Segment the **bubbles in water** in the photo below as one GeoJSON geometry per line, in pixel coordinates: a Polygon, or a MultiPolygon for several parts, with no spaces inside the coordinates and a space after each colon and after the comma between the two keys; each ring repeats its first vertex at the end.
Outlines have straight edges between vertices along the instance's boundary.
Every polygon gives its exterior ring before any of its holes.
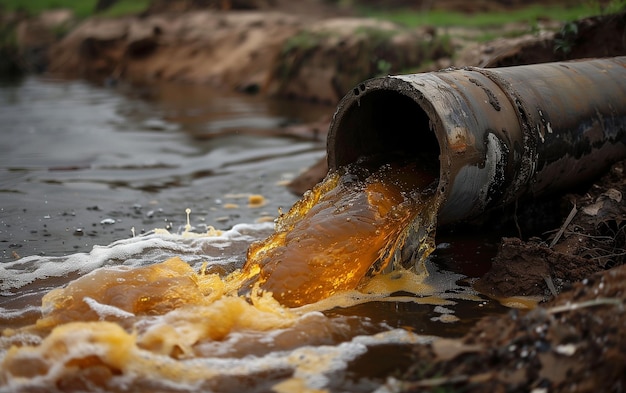
{"type": "Polygon", "coordinates": [[[432,177],[406,175],[415,169],[414,165],[402,166],[388,164],[371,174],[362,166],[356,165],[345,167],[345,173],[332,173],[321,183],[304,195],[287,214],[280,217],[275,235],[250,247],[246,269],[258,269],[259,275],[255,280],[261,288],[270,292],[285,305],[299,306],[321,300],[338,292],[357,288],[365,277],[382,271],[391,264],[424,259],[434,248],[433,238],[438,200],[430,194],[416,195],[415,190],[425,189],[433,181],[432,177]],[[416,242],[407,255],[401,253],[408,235],[416,242]]]}
{"type": "MultiPolygon", "coordinates": [[[[438,323],[454,321],[450,311],[455,298],[470,299],[474,294],[468,289],[449,290],[456,277],[429,271],[425,257],[432,249],[431,229],[419,230],[412,225],[431,225],[436,201],[419,199],[410,191],[418,185],[389,164],[377,176],[365,179],[350,173],[346,180],[333,173],[277,221],[274,235],[248,248],[275,227],[271,224],[237,225],[227,231],[218,231],[208,225],[205,233],[192,232],[191,209],[185,209],[187,223],[179,235],[160,228],[144,236],[134,236],[105,247],[96,246],[89,254],[75,254],[65,258],[31,258],[0,266],[9,279],[0,284],[2,290],[12,294],[17,289],[28,289],[30,284],[49,281],[55,289],[44,295],[39,320],[4,332],[0,340],[0,353],[6,386],[36,389],[51,385],[77,390],[86,385],[100,389],[149,391],[167,387],[186,391],[218,389],[226,379],[236,392],[253,378],[264,378],[268,388],[277,391],[293,389],[327,389],[331,379],[347,371],[348,365],[376,345],[426,342],[432,339],[391,327],[386,321],[375,323],[369,318],[328,314],[329,310],[348,309],[371,303],[399,305],[404,303],[437,305],[438,323]],[[410,255],[416,268],[404,269],[399,251],[417,233],[421,243],[410,255]],[[396,267],[395,271],[381,273],[387,265],[396,267]],[[240,270],[246,257],[249,263],[240,270]]],[[[249,203],[262,203],[265,199],[248,197],[249,203]]]]}

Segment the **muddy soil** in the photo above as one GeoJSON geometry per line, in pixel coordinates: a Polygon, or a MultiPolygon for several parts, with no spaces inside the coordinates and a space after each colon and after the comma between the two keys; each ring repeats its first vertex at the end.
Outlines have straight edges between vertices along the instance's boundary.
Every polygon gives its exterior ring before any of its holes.
{"type": "MultiPolygon", "coordinates": [[[[415,348],[413,368],[401,379],[408,382],[399,384],[401,391],[456,391],[481,392],[621,392],[626,390],[626,265],[626,203],[624,199],[626,162],[622,161],[612,166],[608,173],[589,187],[528,206],[526,212],[519,212],[528,220],[537,220],[538,215],[547,214],[561,223],[546,231],[522,232],[517,238],[503,238],[490,270],[473,284],[476,290],[498,299],[529,295],[541,299],[539,305],[530,311],[515,310],[504,316],[484,318],[462,339],[440,341],[431,346],[415,348]]],[[[566,37],[562,33],[539,39],[500,40],[483,45],[473,55],[486,67],[537,63],[589,57],[619,56],[625,54],[626,13],[578,21],[577,34],[566,37]],[[565,39],[573,45],[568,51],[554,51],[555,44],[565,39]]]]}
{"type": "Polygon", "coordinates": [[[528,312],[511,311],[508,315],[481,319],[471,331],[460,340],[441,340],[432,345],[415,347],[414,356],[415,361],[409,373],[398,386],[402,391],[531,392],[622,392],[626,386],[626,330],[625,290],[626,266],[622,265],[590,276],[576,283],[554,299],[528,312]]]}
{"type": "Polygon", "coordinates": [[[519,238],[504,238],[488,272],[474,283],[474,287],[484,294],[499,299],[527,296],[542,299],[538,306],[529,311],[515,309],[506,315],[481,319],[463,338],[456,340],[442,340],[428,346],[416,346],[414,350],[414,365],[395,387],[402,391],[439,391],[444,388],[453,391],[476,392],[621,392],[626,388],[626,269],[623,262],[626,257],[626,202],[622,197],[626,190],[624,176],[626,160],[614,165],[608,173],[582,194],[569,194],[562,197],[561,203],[569,208],[562,225],[549,232],[525,241],[519,238]]]}

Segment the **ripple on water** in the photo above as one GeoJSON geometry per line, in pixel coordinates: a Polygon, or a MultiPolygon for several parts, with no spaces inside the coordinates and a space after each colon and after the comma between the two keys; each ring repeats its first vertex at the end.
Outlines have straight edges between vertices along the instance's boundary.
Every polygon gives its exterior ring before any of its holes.
{"type": "Polygon", "coordinates": [[[258,298],[251,303],[233,293],[206,304],[204,295],[196,298],[188,288],[216,288],[215,282],[203,287],[201,271],[209,271],[216,265],[226,266],[221,277],[242,266],[246,249],[251,242],[265,237],[274,224],[239,224],[232,229],[205,236],[159,232],[118,241],[106,246],[94,247],[91,253],[80,253],[64,257],[28,257],[2,266],[4,276],[10,279],[1,283],[6,296],[27,289],[46,293],[43,308],[8,303],[4,305],[9,320],[43,312],[44,318],[34,327],[32,319],[22,319],[23,328],[16,325],[0,339],[5,382],[11,388],[28,389],[62,383],[69,388],[80,386],[86,379],[111,391],[118,391],[133,385],[139,391],[149,391],[153,388],[187,391],[229,386],[225,391],[238,391],[252,381],[274,386],[277,391],[288,391],[295,386],[304,389],[324,389],[340,375],[346,376],[351,364],[375,347],[429,342],[434,338],[389,325],[385,319],[377,320],[375,315],[351,315],[350,309],[359,305],[416,303],[431,309],[435,306],[454,307],[455,299],[475,296],[470,292],[449,293],[450,282],[456,275],[434,271],[423,282],[430,292],[416,296],[407,291],[397,293],[397,272],[389,291],[375,294],[350,292],[298,309],[285,308],[270,298],[258,298]],[[100,281],[110,279],[119,285],[130,279],[123,274],[130,274],[136,280],[145,280],[147,286],[134,297],[139,304],[151,301],[141,298],[157,285],[163,285],[169,297],[173,288],[186,305],[174,301],[169,308],[159,310],[128,305],[129,290],[123,296],[107,291],[105,297],[94,296],[103,285],[100,281]],[[71,322],[63,323],[64,310],[70,310],[72,302],[81,305],[71,322]],[[175,273],[163,273],[163,261],[174,256],[182,258],[171,267],[175,273]],[[68,291],[80,282],[84,292],[73,292],[70,300],[68,291]],[[52,320],[58,304],[64,304],[59,320],[52,320]],[[152,284],[149,271],[155,268],[161,269],[152,284]],[[239,262],[232,262],[233,249],[239,249],[239,262]],[[165,277],[172,276],[174,285],[166,284],[165,277]],[[24,346],[19,350],[9,348],[17,343],[24,346]],[[189,281],[180,281],[179,277],[197,277],[189,281]],[[53,277],[57,277],[54,290],[50,292],[53,277]],[[446,282],[440,294],[436,285],[446,282]],[[349,310],[343,314],[334,312],[339,309],[349,310]],[[232,256],[225,259],[224,250],[232,256]]]}

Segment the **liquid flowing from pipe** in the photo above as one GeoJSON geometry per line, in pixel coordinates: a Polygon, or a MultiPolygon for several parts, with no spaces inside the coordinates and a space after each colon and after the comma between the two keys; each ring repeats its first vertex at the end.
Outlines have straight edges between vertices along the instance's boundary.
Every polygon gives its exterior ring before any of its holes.
{"type": "Polygon", "coordinates": [[[329,174],[325,179],[293,206],[287,214],[280,217],[276,232],[265,240],[254,244],[250,249],[244,270],[247,274],[256,276],[254,281],[261,289],[271,292],[276,299],[287,306],[294,307],[316,302],[339,292],[357,288],[364,278],[378,273],[395,263],[407,265],[421,261],[433,251],[438,201],[432,188],[427,187],[436,179],[425,173],[421,173],[414,164],[402,165],[395,163],[384,165],[370,175],[368,169],[355,164],[329,174]],[[414,234],[421,234],[416,245],[410,245],[415,254],[407,257],[401,255],[407,238],[415,238],[414,234]]]}
{"type": "MultiPolygon", "coordinates": [[[[58,386],[67,391],[79,391],[98,387],[110,391],[123,391],[132,386],[138,391],[150,391],[153,383],[180,384],[182,390],[199,383],[211,390],[219,389],[221,380],[281,369],[309,370],[311,356],[319,356],[302,342],[304,336],[313,343],[326,342],[332,336],[344,337],[359,334],[344,323],[336,323],[317,311],[359,304],[363,301],[378,301],[398,292],[433,295],[432,288],[424,282],[425,273],[377,274],[391,266],[418,264],[433,251],[438,201],[435,196],[436,180],[432,174],[420,174],[414,163],[384,165],[375,170],[356,164],[332,173],[278,220],[274,234],[249,248],[247,264],[226,276],[201,269],[199,273],[178,257],[156,264],[133,268],[121,266],[98,269],[46,294],[42,301],[42,316],[32,323],[4,330],[0,342],[0,386],[25,389],[58,386]],[[252,349],[270,353],[257,362],[232,360],[247,357],[252,349]],[[221,367],[212,363],[218,354],[230,354],[229,366],[221,367]],[[417,237],[421,239],[418,247],[403,247],[417,237]],[[284,359],[276,356],[277,352],[289,354],[284,359]],[[402,254],[407,249],[415,250],[410,255],[402,254]],[[273,337],[268,345],[267,332],[273,337]]],[[[410,302],[444,305],[449,303],[439,296],[410,297],[410,302]]],[[[318,370],[332,369],[333,360],[323,353],[318,361],[318,370]]],[[[356,356],[342,349],[336,356],[356,356]]]]}

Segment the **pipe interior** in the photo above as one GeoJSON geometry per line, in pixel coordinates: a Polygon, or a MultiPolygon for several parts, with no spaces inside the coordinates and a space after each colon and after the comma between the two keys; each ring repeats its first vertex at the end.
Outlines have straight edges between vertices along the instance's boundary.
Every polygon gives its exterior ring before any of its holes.
{"type": "Polygon", "coordinates": [[[351,102],[336,126],[334,145],[334,162],[330,162],[331,167],[337,168],[356,161],[360,158],[365,157],[379,165],[392,161],[411,160],[418,162],[418,167],[426,171],[438,180],[440,173],[439,157],[441,149],[434,132],[430,127],[429,117],[422,107],[412,98],[395,90],[382,89],[366,91],[362,85],[360,90],[354,89],[355,98],[351,102]]]}

